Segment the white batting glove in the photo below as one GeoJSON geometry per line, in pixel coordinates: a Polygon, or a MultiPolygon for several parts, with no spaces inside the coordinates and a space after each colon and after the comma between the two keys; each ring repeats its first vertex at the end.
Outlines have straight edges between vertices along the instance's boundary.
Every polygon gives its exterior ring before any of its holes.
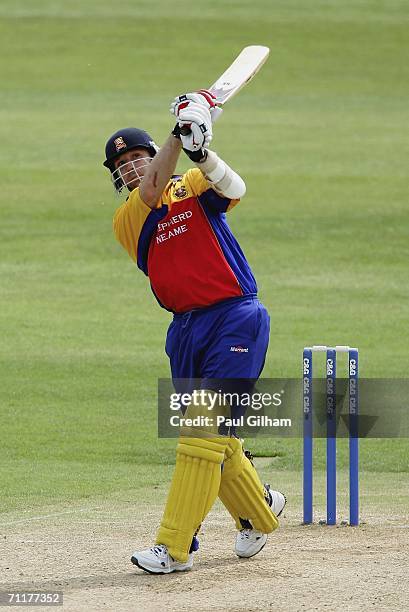
{"type": "Polygon", "coordinates": [[[204,106],[209,109],[212,121],[213,124],[223,112],[222,108],[217,105],[216,97],[209,91],[203,89],[196,92],[187,93],[176,97],[170,107],[170,112],[177,117],[180,110],[184,108],[193,102],[204,106]]]}
{"type": "Polygon", "coordinates": [[[180,138],[184,149],[191,151],[197,151],[204,148],[208,148],[213,136],[211,118],[209,109],[202,104],[190,102],[186,107],[179,109],[177,117],[180,130],[180,138]]]}

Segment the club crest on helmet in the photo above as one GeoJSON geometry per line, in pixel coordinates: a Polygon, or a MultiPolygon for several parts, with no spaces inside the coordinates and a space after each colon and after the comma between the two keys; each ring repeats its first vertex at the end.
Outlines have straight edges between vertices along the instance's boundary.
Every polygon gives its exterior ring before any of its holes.
{"type": "Polygon", "coordinates": [[[122,136],[120,136],[114,140],[114,144],[117,152],[118,152],[122,149],[126,149],[127,146],[122,136]]]}

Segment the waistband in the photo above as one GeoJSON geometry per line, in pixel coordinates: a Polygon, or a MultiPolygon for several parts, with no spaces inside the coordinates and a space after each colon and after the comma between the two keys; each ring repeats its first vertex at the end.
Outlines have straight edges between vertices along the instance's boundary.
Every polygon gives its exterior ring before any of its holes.
{"type": "Polygon", "coordinates": [[[244,301],[248,299],[257,299],[257,293],[250,293],[245,295],[235,297],[220,301],[205,307],[194,309],[181,313],[174,313],[173,316],[174,319],[189,318],[193,314],[203,314],[234,303],[244,301]]]}

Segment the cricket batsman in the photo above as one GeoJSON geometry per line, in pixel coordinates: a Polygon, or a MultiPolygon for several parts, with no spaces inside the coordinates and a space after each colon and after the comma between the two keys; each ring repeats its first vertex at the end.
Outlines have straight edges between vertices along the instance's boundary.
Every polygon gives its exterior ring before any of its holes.
{"type": "MultiPolygon", "coordinates": [[[[212,137],[212,122],[221,111],[210,91],[202,90],[176,97],[170,111],[176,118],[177,124],[160,150],[145,131],[134,128],[121,129],[108,139],[104,164],[109,170],[116,191],[129,190],[128,197],[115,213],[113,224],[115,236],[138,267],[147,277],[159,305],[174,314],[167,333],[165,350],[169,358],[173,379],[201,379],[203,389],[207,389],[206,380],[232,379],[257,380],[263,368],[269,339],[269,315],[257,297],[257,284],[248,263],[226,220],[226,216],[246,193],[243,179],[209,147],[212,137]],[[182,149],[194,166],[181,176],[173,174],[182,149]]],[[[241,440],[230,431],[223,435],[219,431],[190,433],[182,428],[176,451],[176,464],[165,508],[154,546],[134,553],[130,561],[152,575],[189,570],[193,564],[193,554],[198,549],[197,532],[218,496],[233,518],[238,532],[234,549],[239,557],[253,557],[264,547],[269,533],[276,529],[286,502],[284,495],[262,484],[248,454],[244,452],[241,440]]],[[[192,416],[205,412],[207,407],[204,399],[204,406],[189,406],[185,414],[192,416]]]]}

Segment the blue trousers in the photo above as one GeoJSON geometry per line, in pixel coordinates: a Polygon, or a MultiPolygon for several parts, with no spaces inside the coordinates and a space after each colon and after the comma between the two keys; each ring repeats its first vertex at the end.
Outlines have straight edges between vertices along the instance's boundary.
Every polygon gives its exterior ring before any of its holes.
{"type": "MultiPolygon", "coordinates": [[[[255,296],[245,296],[238,298],[233,298],[209,307],[192,311],[181,315],[175,314],[168,330],[165,349],[170,361],[172,376],[176,392],[190,392],[199,386],[204,389],[214,388],[216,390],[223,387],[222,391],[237,391],[237,387],[233,385],[231,379],[240,379],[239,390],[249,392],[260,375],[264,365],[269,339],[269,329],[270,319],[266,309],[255,296]],[[230,379],[227,386],[223,386],[221,379],[230,379]]],[[[220,435],[236,435],[235,428],[222,426],[218,427],[220,435]]],[[[231,416],[235,418],[246,412],[239,405],[231,406],[231,416]]],[[[198,550],[198,540],[194,536],[190,551],[198,550]]]]}
{"type": "Polygon", "coordinates": [[[209,388],[206,384],[207,379],[250,379],[255,381],[260,375],[264,365],[269,339],[269,325],[270,319],[267,311],[256,296],[245,296],[237,298],[233,298],[206,308],[195,310],[182,314],[175,314],[168,330],[165,349],[170,361],[172,376],[177,387],[177,379],[201,379],[201,388],[209,388]]]}

